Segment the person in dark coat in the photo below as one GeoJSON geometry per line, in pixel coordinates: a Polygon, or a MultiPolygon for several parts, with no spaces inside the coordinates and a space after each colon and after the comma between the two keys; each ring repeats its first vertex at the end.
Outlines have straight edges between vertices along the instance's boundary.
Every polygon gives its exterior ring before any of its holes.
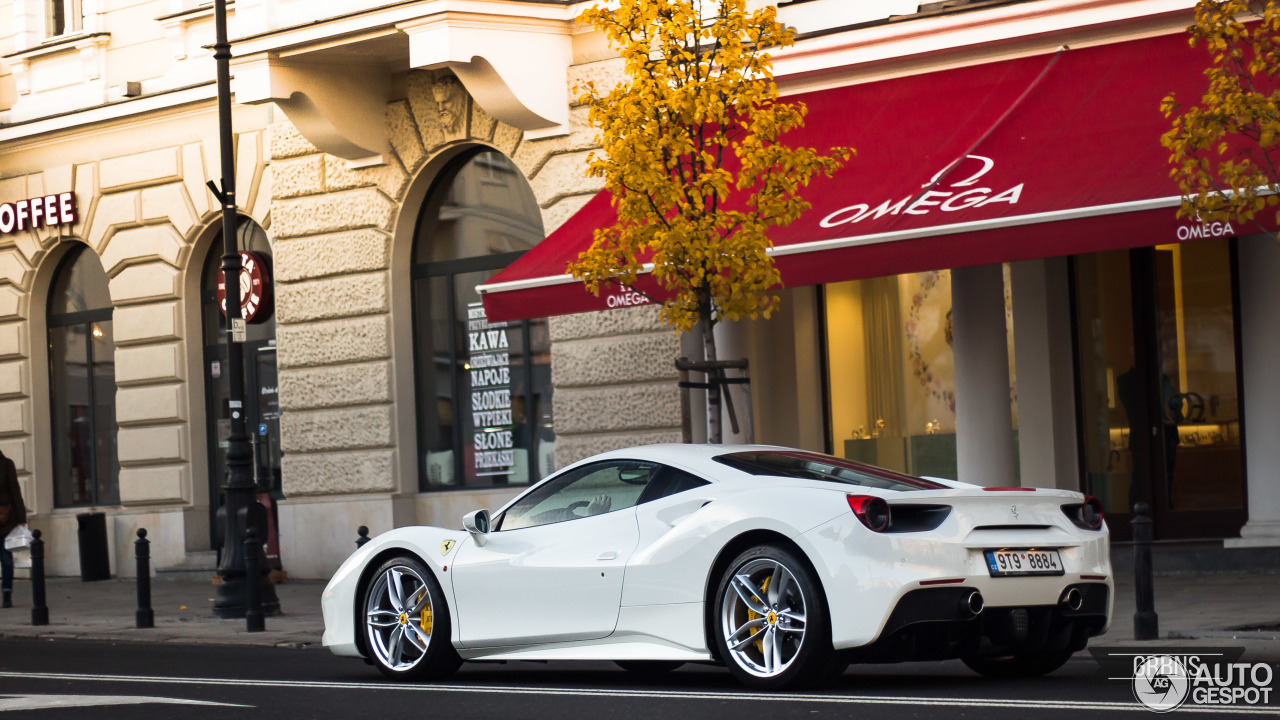
{"type": "Polygon", "coordinates": [[[27,523],[26,509],[18,482],[15,464],[0,451],[0,593],[2,593],[2,607],[7,608],[12,607],[12,594],[14,571],[13,554],[3,547],[3,540],[14,528],[27,523]]]}

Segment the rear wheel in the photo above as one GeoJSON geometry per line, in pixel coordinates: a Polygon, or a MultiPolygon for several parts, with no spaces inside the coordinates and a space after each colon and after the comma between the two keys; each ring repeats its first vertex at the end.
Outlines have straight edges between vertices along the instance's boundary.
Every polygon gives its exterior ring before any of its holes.
{"type": "Polygon", "coordinates": [[[961,659],[967,667],[984,676],[1000,678],[1022,678],[1035,677],[1048,674],[1062,667],[1074,653],[1069,650],[1015,655],[999,657],[967,656],[961,659]]]}
{"type": "Polygon", "coordinates": [[[451,644],[449,612],[439,585],[429,570],[415,558],[405,556],[390,559],[378,568],[365,590],[363,598],[362,628],[368,658],[385,676],[401,680],[432,680],[446,678],[457,670],[462,661],[451,644]]]}
{"type": "Polygon", "coordinates": [[[804,688],[823,682],[845,668],[846,662],[832,650],[830,623],[819,582],[807,564],[789,549],[770,544],[750,549],[734,559],[719,582],[715,603],[717,610],[714,633],[720,657],[739,681],[752,688],[775,690],[804,688]]]}

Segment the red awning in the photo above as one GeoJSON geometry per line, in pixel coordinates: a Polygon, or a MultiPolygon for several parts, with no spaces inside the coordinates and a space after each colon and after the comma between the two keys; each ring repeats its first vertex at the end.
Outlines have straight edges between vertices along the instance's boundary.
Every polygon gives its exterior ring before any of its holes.
{"type": "MultiPolygon", "coordinates": [[[[1237,233],[1229,224],[1200,225],[1176,218],[1180,192],[1169,177],[1168,152],[1159,142],[1169,123],[1159,110],[1161,99],[1172,90],[1186,103],[1198,100],[1205,86],[1206,52],[1190,48],[1182,33],[856,85],[800,95],[810,111],[805,126],[787,136],[788,143],[815,147],[852,146],[859,152],[834,178],[814,181],[804,194],[814,207],[789,226],[771,232],[773,251],[785,286],[799,286],[897,274],[1159,244],[1237,233]]],[[[602,193],[531,251],[480,288],[489,319],[506,320],[604,309],[646,302],[642,296],[619,288],[594,297],[564,271],[591,244],[593,230],[615,220],[608,195],[602,193]]],[[[652,295],[653,279],[641,274],[638,287],[652,295]]]]}

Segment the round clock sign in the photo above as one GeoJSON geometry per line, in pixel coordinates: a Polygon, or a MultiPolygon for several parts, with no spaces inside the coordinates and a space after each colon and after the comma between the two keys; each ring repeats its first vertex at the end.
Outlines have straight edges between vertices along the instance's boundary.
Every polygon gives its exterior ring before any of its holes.
{"type": "MultiPolygon", "coordinates": [[[[261,323],[269,319],[272,314],[270,269],[267,258],[260,253],[239,251],[242,266],[239,285],[241,306],[241,315],[247,323],[261,323]]],[[[217,298],[224,317],[226,313],[226,294],[224,273],[220,270],[217,288],[217,298]]]]}

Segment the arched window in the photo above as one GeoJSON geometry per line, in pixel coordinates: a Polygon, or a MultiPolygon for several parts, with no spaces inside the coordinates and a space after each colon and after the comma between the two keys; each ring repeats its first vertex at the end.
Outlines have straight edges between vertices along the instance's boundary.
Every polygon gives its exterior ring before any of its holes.
{"type": "MultiPolygon", "coordinates": [[[[215,514],[222,503],[222,488],[226,481],[226,459],[231,431],[230,386],[227,370],[226,321],[218,293],[224,247],[222,232],[218,233],[206,255],[202,268],[201,288],[206,427],[209,467],[210,526],[211,542],[215,543],[220,527],[215,514]]],[[[276,355],[276,321],[268,299],[261,320],[246,324],[246,339],[242,344],[244,357],[245,417],[254,456],[252,475],[261,492],[270,492],[275,499],[282,498],[280,437],[279,430],[280,415],[276,355]]],[[[241,250],[253,253],[266,262],[269,276],[272,248],[265,230],[250,218],[240,215],[237,230],[237,245],[241,250]]]]}
{"type": "Polygon", "coordinates": [[[508,158],[494,151],[478,150],[458,158],[436,180],[421,211],[415,237],[413,278],[420,483],[421,490],[527,484],[550,472],[554,447],[550,369],[550,346],[546,320],[506,323],[488,323],[476,288],[544,238],[539,207],[523,174],[508,158]]]}
{"type": "Polygon", "coordinates": [[[107,277],[97,256],[82,245],[67,255],[57,269],[48,302],[47,314],[55,501],[57,507],[119,504],[115,400],[114,347],[112,331],[112,309],[107,277]]]}

